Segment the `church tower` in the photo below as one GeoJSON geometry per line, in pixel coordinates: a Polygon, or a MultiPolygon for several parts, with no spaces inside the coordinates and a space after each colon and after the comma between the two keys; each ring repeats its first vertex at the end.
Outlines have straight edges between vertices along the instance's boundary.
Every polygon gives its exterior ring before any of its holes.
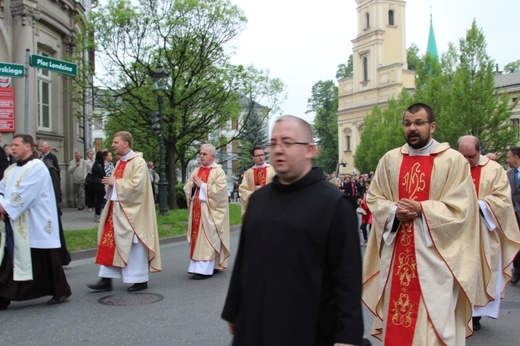
{"type": "Polygon", "coordinates": [[[390,98],[398,95],[403,88],[414,89],[415,72],[407,69],[405,10],[407,1],[401,0],[355,0],[357,4],[358,20],[358,35],[353,41],[353,75],[339,80],[338,111],[338,144],[340,161],[348,164],[340,173],[351,173],[356,171],[354,164],[354,156],[364,125],[364,117],[370,113],[374,105],[385,108],[390,98]]]}

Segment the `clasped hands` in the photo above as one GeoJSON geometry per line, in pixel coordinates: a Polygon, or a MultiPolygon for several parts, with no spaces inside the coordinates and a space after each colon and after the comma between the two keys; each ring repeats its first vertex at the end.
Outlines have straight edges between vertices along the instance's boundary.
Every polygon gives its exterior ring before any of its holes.
{"type": "Polygon", "coordinates": [[[411,199],[403,198],[396,203],[397,208],[396,211],[396,218],[400,221],[410,221],[417,217],[421,214],[422,209],[420,203],[411,199]]]}

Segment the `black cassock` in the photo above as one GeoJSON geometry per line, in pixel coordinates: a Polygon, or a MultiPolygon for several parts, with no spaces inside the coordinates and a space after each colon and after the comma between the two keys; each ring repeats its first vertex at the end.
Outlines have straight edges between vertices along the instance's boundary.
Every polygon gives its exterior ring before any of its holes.
{"type": "Polygon", "coordinates": [[[290,185],[281,185],[277,177],[269,184],[252,194],[242,229],[238,252],[222,317],[235,325],[234,345],[256,346],[297,345],[332,345],[336,342],[361,344],[363,332],[363,322],[361,304],[361,257],[358,224],[354,205],[332,184],[325,182],[322,169],[314,168],[305,177],[290,185]]]}

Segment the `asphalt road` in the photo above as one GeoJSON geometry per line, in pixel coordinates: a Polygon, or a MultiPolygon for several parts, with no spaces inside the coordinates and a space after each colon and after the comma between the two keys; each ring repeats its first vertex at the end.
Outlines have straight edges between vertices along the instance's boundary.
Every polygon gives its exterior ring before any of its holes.
{"type": "MultiPolygon", "coordinates": [[[[126,292],[127,285],[115,279],[114,291],[97,293],[87,288],[86,284],[97,281],[98,266],[94,264],[93,258],[75,260],[65,269],[73,294],[65,304],[50,306],[45,304],[49,297],[23,302],[12,302],[8,310],[0,312],[0,345],[135,345],[223,346],[232,343],[226,324],[220,317],[230,277],[230,271],[215,275],[212,279],[200,281],[191,280],[186,272],[188,265],[188,245],[184,241],[161,246],[163,272],[151,274],[148,290],[130,294],[126,292]],[[100,304],[101,299],[121,306],[100,304]]],[[[518,327],[520,319],[520,285],[507,287],[506,298],[502,303],[500,320],[482,319],[482,329],[468,340],[468,345],[517,345],[519,336],[518,327]]],[[[232,254],[236,253],[239,232],[232,232],[232,254]]],[[[368,335],[371,324],[371,315],[365,310],[365,334],[368,335]]],[[[375,346],[381,344],[373,338],[369,338],[375,346]]],[[[234,259],[232,255],[231,266],[234,259]]]]}

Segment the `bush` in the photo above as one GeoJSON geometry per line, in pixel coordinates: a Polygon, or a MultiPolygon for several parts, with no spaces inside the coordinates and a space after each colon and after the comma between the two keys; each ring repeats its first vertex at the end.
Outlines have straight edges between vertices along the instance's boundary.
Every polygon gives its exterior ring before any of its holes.
{"type": "Polygon", "coordinates": [[[175,186],[176,192],[176,199],[177,207],[181,209],[187,209],[187,203],[185,194],[183,189],[184,185],[182,184],[178,184],[175,186]]]}

